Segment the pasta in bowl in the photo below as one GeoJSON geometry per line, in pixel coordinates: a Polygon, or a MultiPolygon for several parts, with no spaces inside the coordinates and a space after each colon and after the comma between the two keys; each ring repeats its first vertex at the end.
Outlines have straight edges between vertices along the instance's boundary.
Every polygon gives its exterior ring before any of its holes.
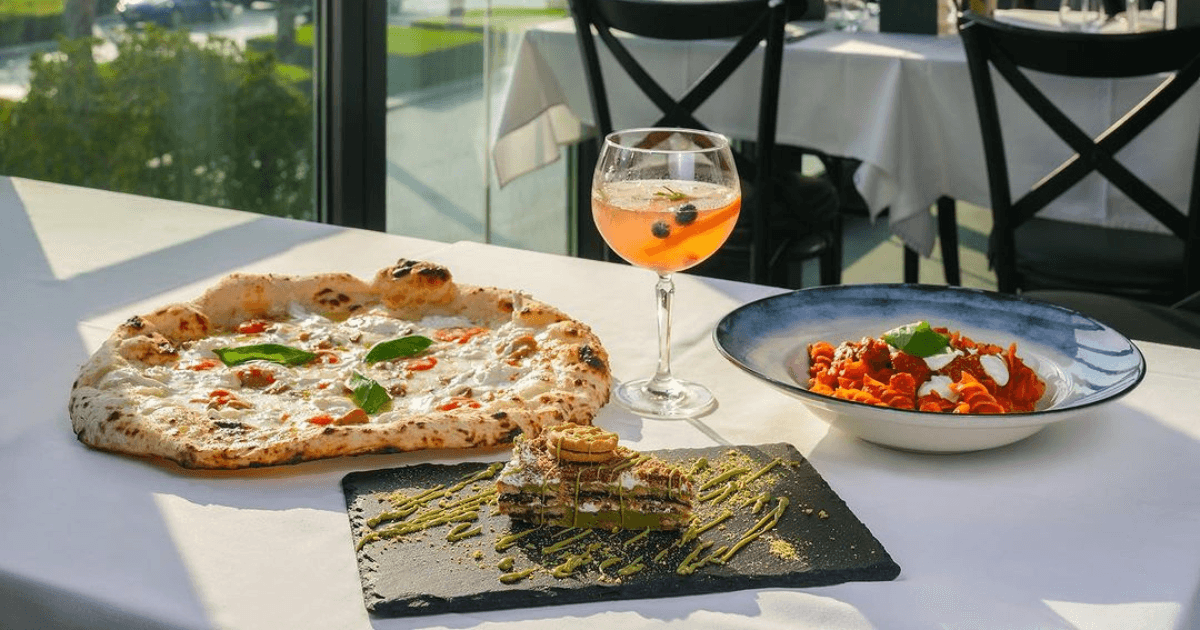
{"type": "Polygon", "coordinates": [[[957,331],[933,327],[927,322],[921,321],[896,328],[876,338],[863,338],[859,341],[844,341],[836,347],[824,340],[808,344],[807,386],[811,392],[862,403],[900,409],[967,414],[993,414],[1034,411],[1046,390],[1045,381],[1017,355],[1015,341],[1005,350],[996,344],[978,343],[957,331]]]}
{"type": "Polygon", "coordinates": [[[1134,343],[1108,326],[1072,310],[1011,295],[955,287],[889,284],[818,287],[774,296],[746,304],[726,315],[714,330],[714,341],[724,356],[746,372],[777,389],[802,400],[815,415],[859,438],[889,447],[925,452],[962,452],[992,448],[1019,441],[1050,425],[1108,404],[1134,389],[1145,375],[1145,361],[1134,343]]]}

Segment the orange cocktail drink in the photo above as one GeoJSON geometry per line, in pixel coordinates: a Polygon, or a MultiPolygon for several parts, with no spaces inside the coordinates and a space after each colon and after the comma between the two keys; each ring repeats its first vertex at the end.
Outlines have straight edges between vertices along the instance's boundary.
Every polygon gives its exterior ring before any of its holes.
{"type": "Polygon", "coordinates": [[[656,272],[655,299],[658,328],[658,365],[652,377],[623,381],[612,388],[613,401],[643,418],[672,419],[695,418],[711,412],[718,405],[714,394],[701,384],[673,376],[670,366],[671,317],[675,291],[672,274],[695,266],[715,253],[733,232],[741,207],[740,182],[728,138],[705,130],[670,128],[644,128],[612,132],[605,137],[593,176],[591,200],[594,223],[608,245],[630,264],[656,272]]]}
{"type": "Polygon", "coordinates": [[[593,190],[592,200],[593,217],[599,231],[610,247],[629,263],[663,273],[669,273],[689,268],[708,258],[727,240],[735,225],[740,211],[741,199],[739,191],[725,186],[704,182],[664,180],[614,181],[593,190]]]}

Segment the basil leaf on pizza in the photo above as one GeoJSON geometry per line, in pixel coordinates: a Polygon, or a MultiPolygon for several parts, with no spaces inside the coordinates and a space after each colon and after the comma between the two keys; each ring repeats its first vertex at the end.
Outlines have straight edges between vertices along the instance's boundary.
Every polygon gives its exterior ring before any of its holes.
{"type": "Polygon", "coordinates": [[[400,358],[411,357],[424,351],[433,343],[432,339],[418,334],[379,343],[372,347],[363,360],[369,364],[400,358]]]}
{"type": "Polygon", "coordinates": [[[348,386],[352,389],[352,401],[360,408],[368,414],[374,414],[391,402],[391,398],[386,390],[377,382],[355,371],[348,386]]]}
{"type": "Polygon", "coordinates": [[[236,366],[254,360],[263,360],[290,366],[297,366],[306,364],[316,358],[317,354],[296,348],[274,343],[266,343],[235,347],[214,348],[213,352],[228,366],[236,366]]]}

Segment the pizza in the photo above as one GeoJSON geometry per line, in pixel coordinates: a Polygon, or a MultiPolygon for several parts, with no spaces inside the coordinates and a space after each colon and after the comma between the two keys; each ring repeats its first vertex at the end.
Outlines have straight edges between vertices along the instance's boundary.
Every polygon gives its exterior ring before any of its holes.
{"type": "Polygon", "coordinates": [[[74,432],[83,443],[102,450],[168,459],[188,468],[228,469],[281,464],[356,454],[507,445],[519,434],[538,435],[542,428],[567,422],[586,425],[608,400],[611,381],[606,350],[588,326],[518,291],[457,284],[445,266],[405,259],[377,273],[370,283],[348,274],[301,276],[232,274],[193,301],[168,306],[123,322],[82,367],[71,393],[69,409],[74,432]]]}

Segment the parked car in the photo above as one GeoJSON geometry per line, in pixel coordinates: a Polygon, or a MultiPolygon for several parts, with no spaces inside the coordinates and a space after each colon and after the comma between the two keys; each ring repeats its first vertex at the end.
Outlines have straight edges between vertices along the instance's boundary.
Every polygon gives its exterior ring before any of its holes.
{"type": "Polygon", "coordinates": [[[143,22],[154,22],[170,28],[178,27],[186,22],[202,21],[214,21],[219,18],[225,19],[229,16],[223,2],[218,0],[119,0],[116,9],[118,14],[126,24],[131,26],[143,22]]]}

